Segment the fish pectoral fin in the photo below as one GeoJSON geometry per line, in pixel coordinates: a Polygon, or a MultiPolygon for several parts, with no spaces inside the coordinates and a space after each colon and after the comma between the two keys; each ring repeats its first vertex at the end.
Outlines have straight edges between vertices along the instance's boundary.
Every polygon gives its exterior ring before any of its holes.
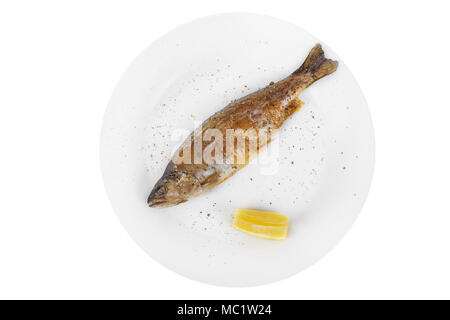
{"type": "Polygon", "coordinates": [[[220,177],[220,172],[217,171],[207,177],[201,182],[201,186],[204,186],[213,183],[217,183],[218,181],[219,175],[220,177]]]}
{"type": "Polygon", "coordinates": [[[287,106],[286,104],[285,110],[286,118],[298,111],[305,103],[298,98],[294,98],[287,106]]]}

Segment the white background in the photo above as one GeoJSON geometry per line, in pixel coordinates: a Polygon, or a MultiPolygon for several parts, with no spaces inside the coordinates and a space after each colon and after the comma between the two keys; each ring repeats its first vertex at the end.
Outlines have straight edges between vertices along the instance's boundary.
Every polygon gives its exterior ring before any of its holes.
{"type": "Polygon", "coordinates": [[[242,1],[7,1],[0,3],[0,298],[68,298],[233,299],[398,298],[450,298],[450,125],[449,78],[450,74],[449,5],[444,1],[242,1]],[[309,269],[287,280],[256,288],[223,288],[201,284],[184,278],[162,267],[137,247],[121,226],[113,213],[103,188],[98,159],[99,135],[103,114],[112,90],[129,63],[154,40],[181,23],[209,14],[235,11],[268,14],[295,23],[318,37],[335,51],[353,72],[367,98],[374,122],[377,148],[375,175],[367,202],[352,230],[330,254],[309,269]]]}

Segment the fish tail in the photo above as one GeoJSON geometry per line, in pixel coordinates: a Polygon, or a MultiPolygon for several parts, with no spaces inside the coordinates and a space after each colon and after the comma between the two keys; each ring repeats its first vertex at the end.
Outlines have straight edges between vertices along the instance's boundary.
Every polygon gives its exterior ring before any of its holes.
{"type": "Polygon", "coordinates": [[[306,59],[300,68],[296,70],[293,74],[294,75],[310,74],[313,78],[313,82],[323,77],[332,73],[336,70],[338,66],[338,62],[326,58],[323,50],[320,44],[316,44],[311,50],[306,59]]]}

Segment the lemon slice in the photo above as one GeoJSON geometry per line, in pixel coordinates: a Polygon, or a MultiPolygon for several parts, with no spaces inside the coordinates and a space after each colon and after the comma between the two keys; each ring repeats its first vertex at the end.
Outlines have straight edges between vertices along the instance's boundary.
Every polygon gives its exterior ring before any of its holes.
{"type": "Polygon", "coordinates": [[[275,240],[285,240],[287,235],[289,223],[289,218],[282,215],[270,212],[247,209],[237,209],[235,213],[232,226],[236,229],[250,235],[266,239],[275,240]]]}

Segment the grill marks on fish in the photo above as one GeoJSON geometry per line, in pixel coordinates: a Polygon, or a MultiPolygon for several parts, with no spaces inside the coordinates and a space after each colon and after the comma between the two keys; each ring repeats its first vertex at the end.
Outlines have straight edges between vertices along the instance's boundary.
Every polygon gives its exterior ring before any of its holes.
{"type": "Polygon", "coordinates": [[[282,125],[284,121],[301,108],[303,102],[297,97],[301,92],[317,80],[335,71],[338,66],[337,62],[326,58],[319,43],[310,52],[303,64],[288,77],[276,83],[272,83],[268,86],[233,102],[207,119],[202,125],[191,133],[169,163],[164,173],[155,185],[148,198],[148,205],[152,207],[166,207],[173,206],[186,201],[191,197],[202,194],[230,177],[248,164],[256,154],[270,142],[271,138],[282,125]],[[247,137],[240,136],[250,129],[255,131],[257,137],[264,132],[267,136],[267,140],[257,138],[255,154],[251,152],[249,142],[239,146],[237,142],[240,138],[247,142],[247,137]],[[224,161],[220,163],[204,161],[203,155],[205,151],[215,155],[217,145],[224,161]],[[214,129],[221,133],[222,141],[215,141],[216,137],[205,142],[205,136],[209,129],[214,129]],[[232,152],[226,148],[227,144],[226,138],[228,129],[232,129],[237,133],[234,138],[232,152]],[[195,143],[196,139],[201,142],[199,149],[195,143]],[[239,162],[238,157],[244,155],[244,161],[239,162]]]}

